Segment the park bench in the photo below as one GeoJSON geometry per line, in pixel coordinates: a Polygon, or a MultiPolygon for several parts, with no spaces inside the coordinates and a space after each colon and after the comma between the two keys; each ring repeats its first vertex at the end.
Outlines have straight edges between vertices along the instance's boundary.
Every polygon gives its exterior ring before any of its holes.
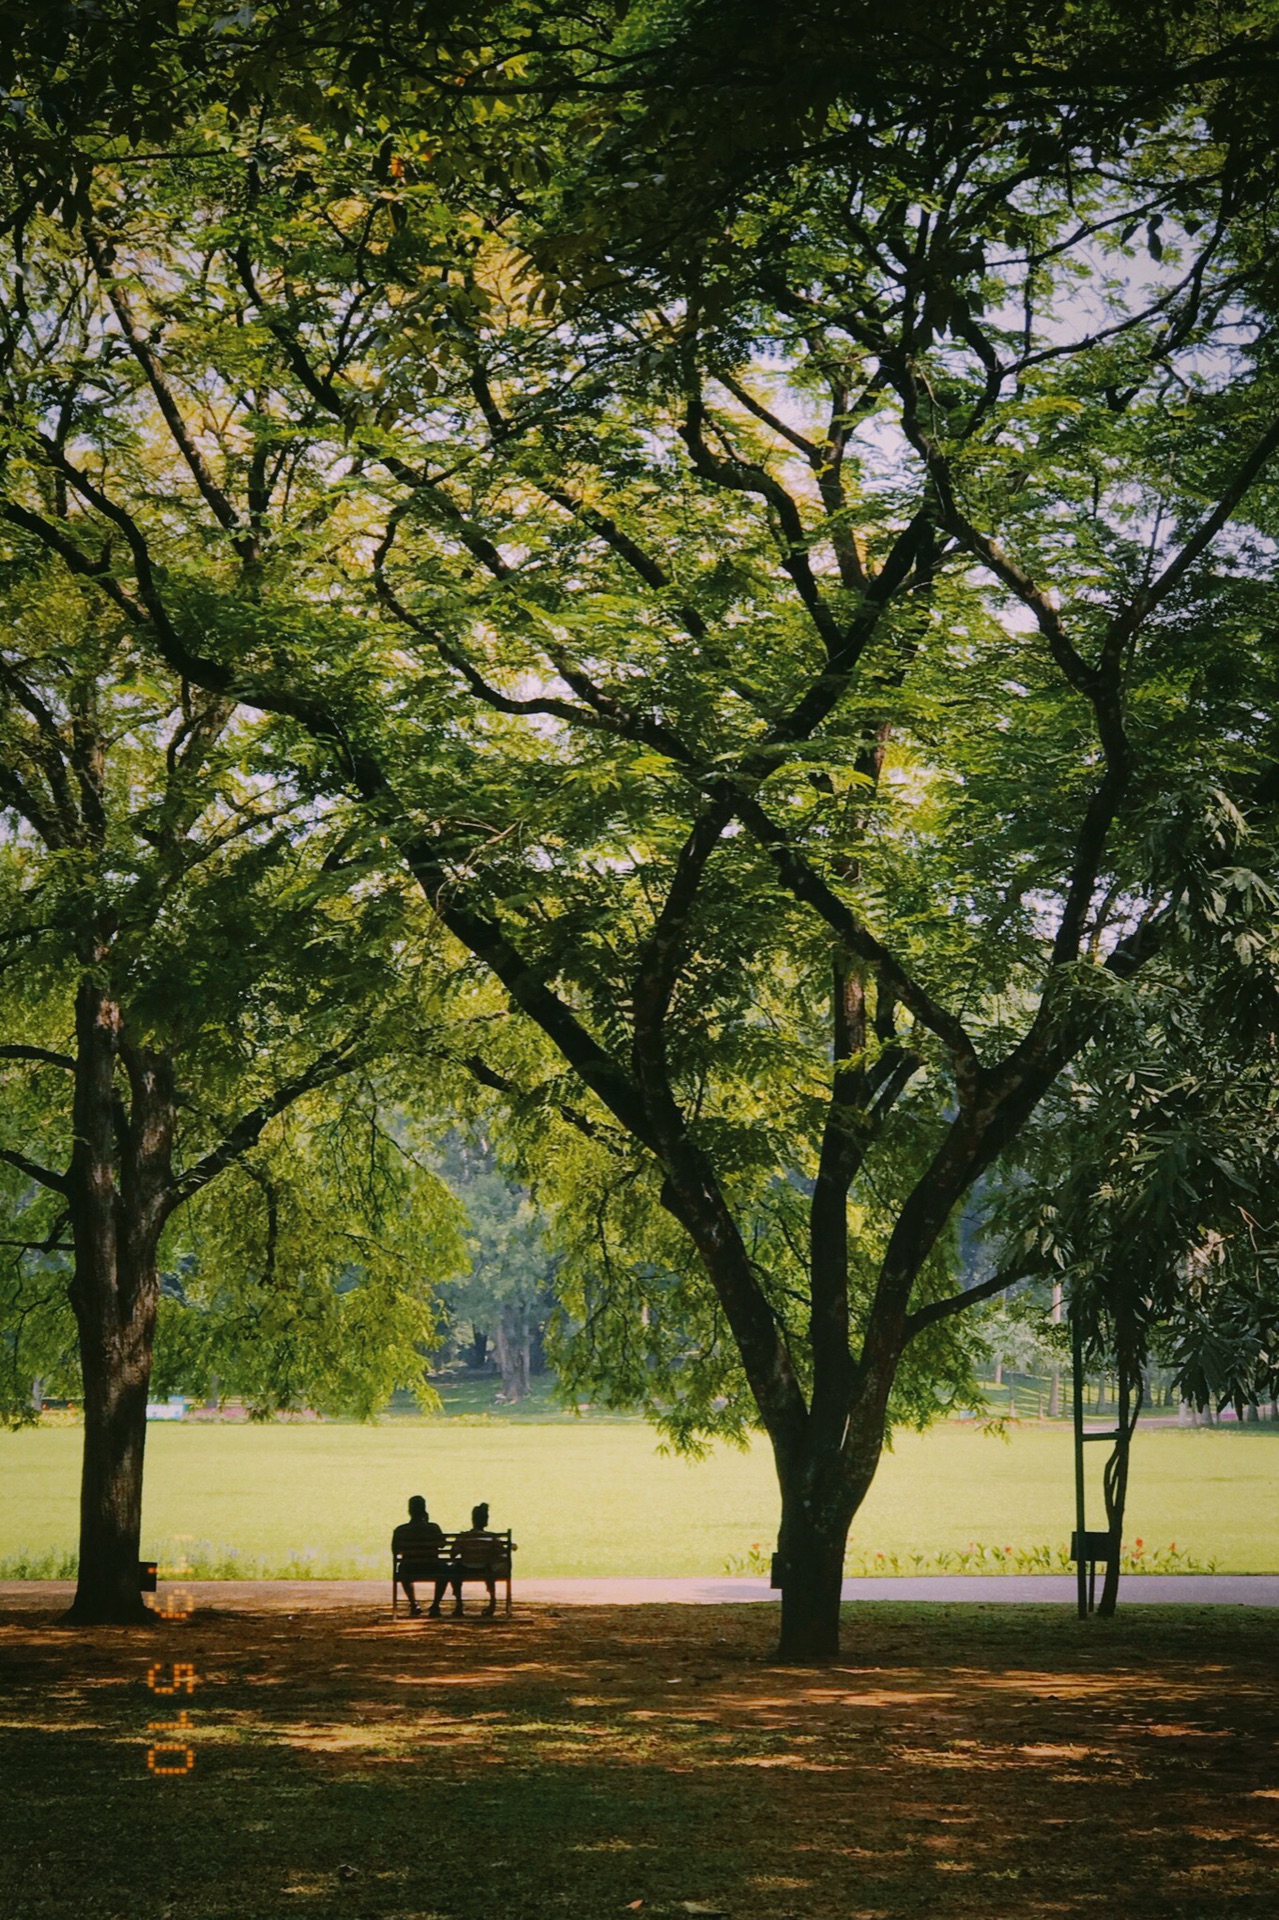
{"type": "Polygon", "coordinates": [[[490,1578],[505,1585],[505,1613],[512,1612],[512,1556],[516,1549],[509,1529],[504,1532],[487,1531],[482,1541],[474,1541],[457,1532],[446,1532],[432,1555],[420,1547],[411,1546],[398,1552],[393,1550],[392,1589],[393,1615],[398,1613],[399,1581],[405,1575],[415,1583],[433,1582],[445,1575],[452,1581],[487,1583],[490,1578]]]}

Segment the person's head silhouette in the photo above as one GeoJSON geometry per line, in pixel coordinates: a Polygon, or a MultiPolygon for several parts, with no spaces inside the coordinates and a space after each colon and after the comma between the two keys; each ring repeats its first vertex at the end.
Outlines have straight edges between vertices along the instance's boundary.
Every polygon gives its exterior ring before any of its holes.
{"type": "Polygon", "coordinates": [[[424,1520],[428,1517],[426,1503],[424,1497],[420,1495],[413,1495],[408,1502],[408,1509],[411,1519],[418,1520],[424,1520]]]}
{"type": "Polygon", "coordinates": [[[486,1529],[489,1521],[489,1507],[487,1503],[481,1503],[472,1508],[472,1526],[476,1529],[486,1529]]]}

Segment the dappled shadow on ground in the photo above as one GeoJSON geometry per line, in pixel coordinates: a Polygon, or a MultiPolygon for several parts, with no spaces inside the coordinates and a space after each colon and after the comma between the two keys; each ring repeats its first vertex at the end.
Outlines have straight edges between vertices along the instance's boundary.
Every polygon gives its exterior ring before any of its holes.
{"type": "Polygon", "coordinates": [[[1060,1608],[882,1606],[849,1608],[844,1660],[828,1670],[786,1670],[768,1664],[769,1617],[762,1608],[528,1609],[512,1621],[396,1622],[349,1613],[199,1615],[140,1636],[123,1630],[75,1631],[29,1615],[0,1618],[0,1871],[5,1919],[270,1920],[461,1920],[723,1913],[745,1920],[883,1920],[903,1914],[977,1917],[1271,1915],[1279,1856],[1274,1621],[1248,1612],[1131,1609],[1115,1623],[1081,1625],[1060,1608]],[[148,1772],[148,1744],[189,1745],[195,1764],[181,1776],[148,1772]],[[146,1686],[173,1684],[173,1661],[194,1670],[194,1692],[160,1697],[146,1686]],[[147,1733],[147,1723],[186,1710],[190,1731],[147,1733]]]}

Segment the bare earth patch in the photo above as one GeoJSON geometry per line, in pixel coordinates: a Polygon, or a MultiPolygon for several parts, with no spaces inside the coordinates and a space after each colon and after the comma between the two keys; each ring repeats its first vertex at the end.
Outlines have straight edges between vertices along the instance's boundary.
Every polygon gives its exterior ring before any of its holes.
{"type": "Polygon", "coordinates": [[[764,1608],[523,1608],[513,1621],[409,1622],[345,1611],[204,1614],[145,1633],[73,1631],[31,1614],[0,1616],[0,1880],[4,1920],[277,1920],[530,1920],[725,1914],[736,1920],[884,1920],[904,1914],[969,1917],[1273,1915],[1279,1869],[1279,1732],[1274,1616],[1240,1610],[1128,1608],[1116,1623],[1082,1626],[1061,1608],[880,1605],[848,1608],[843,1663],[827,1670],[780,1670],[767,1660],[772,1622],[764,1608]],[[164,1697],[147,1688],[174,1684],[174,1663],[195,1671],[194,1691],[164,1697]],[[160,1764],[195,1762],[184,1774],[149,1772],[148,1746],[161,1742],[160,1764]],[[185,1711],[190,1730],[146,1730],[185,1711]]]}

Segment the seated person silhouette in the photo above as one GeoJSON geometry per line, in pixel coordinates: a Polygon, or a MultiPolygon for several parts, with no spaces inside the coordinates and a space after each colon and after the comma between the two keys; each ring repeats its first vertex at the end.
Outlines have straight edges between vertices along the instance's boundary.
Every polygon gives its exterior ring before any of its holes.
{"type": "MultiPolygon", "coordinates": [[[[463,1614],[462,1584],[463,1576],[483,1578],[488,1594],[488,1604],[484,1616],[492,1616],[496,1610],[496,1582],[494,1569],[504,1556],[506,1542],[501,1538],[488,1531],[489,1508],[486,1502],[473,1507],[471,1528],[456,1535],[451,1557],[460,1570],[451,1578],[455,1597],[454,1615],[463,1614]]],[[[450,1583],[447,1575],[437,1588],[435,1600],[430,1611],[438,1615],[442,1588],[450,1583]]]]}
{"type": "Polygon", "coordinates": [[[450,1580],[440,1556],[445,1536],[441,1528],[430,1520],[424,1497],[415,1494],[408,1502],[409,1520],[394,1529],[392,1540],[393,1553],[404,1557],[399,1561],[398,1580],[408,1598],[410,1615],[419,1617],[421,1610],[417,1603],[414,1588],[415,1579],[436,1577],[436,1604],[432,1611],[438,1612],[438,1599],[450,1580]]]}

